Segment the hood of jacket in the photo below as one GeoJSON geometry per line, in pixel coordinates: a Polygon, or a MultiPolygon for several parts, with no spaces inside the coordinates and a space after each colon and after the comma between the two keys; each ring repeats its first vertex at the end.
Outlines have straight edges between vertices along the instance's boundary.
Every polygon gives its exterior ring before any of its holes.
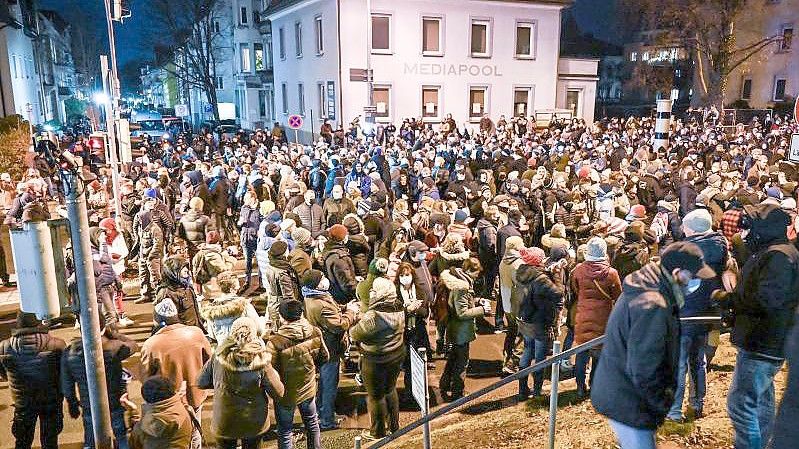
{"type": "Polygon", "coordinates": [[[262,369],[271,363],[271,357],[266,348],[265,343],[259,336],[242,344],[236,341],[234,337],[230,334],[218,347],[216,353],[216,357],[220,364],[230,371],[235,371],[239,372],[248,371],[256,371],[262,369]]]}
{"type": "Polygon", "coordinates": [[[531,265],[523,264],[517,269],[516,274],[516,279],[519,283],[523,284],[527,284],[531,282],[535,279],[541,274],[541,270],[537,267],[531,265]]]}
{"type": "MultiPolygon", "coordinates": [[[[634,298],[651,298],[655,297],[660,298],[670,298],[677,301],[670,283],[662,273],[660,265],[654,262],[650,262],[637,271],[626,276],[623,283],[623,291],[622,295],[634,298]],[[641,295],[648,292],[658,292],[663,296],[651,295],[641,295]]],[[[656,306],[665,307],[668,305],[660,303],[656,306]]]]}
{"type": "Polygon", "coordinates": [[[183,268],[188,267],[188,263],[183,257],[168,257],[163,263],[162,272],[164,279],[170,283],[177,285],[184,285],[183,281],[180,277],[180,273],[183,268]]]}
{"type": "Polygon", "coordinates": [[[144,403],[142,407],[144,413],[140,422],[140,429],[147,435],[156,438],[161,438],[173,435],[180,429],[185,421],[190,419],[180,397],[176,394],[171,397],[161,401],[150,404],[144,403]]]}
{"type": "Polygon", "coordinates": [[[477,223],[476,227],[477,227],[478,231],[482,230],[489,227],[495,227],[496,229],[496,224],[495,224],[491,222],[487,219],[485,218],[481,218],[477,223]]]}
{"type": "Polygon", "coordinates": [[[506,253],[502,259],[502,262],[507,263],[505,264],[511,265],[517,261],[518,260],[520,260],[520,256],[518,251],[514,250],[510,251],[506,251],[506,253]]]}
{"type": "Polygon", "coordinates": [[[607,261],[599,261],[591,262],[585,261],[583,265],[586,271],[585,272],[589,279],[595,279],[599,280],[604,279],[608,276],[611,268],[607,261]]]}
{"type": "Polygon", "coordinates": [[[703,254],[705,262],[717,271],[717,274],[721,275],[721,271],[725,268],[723,265],[725,256],[727,252],[727,241],[720,232],[710,232],[699,235],[694,235],[690,237],[686,237],[685,241],[694,243],[699,246],[703,254]]]}
{"type": "Polygon", "coordinates": [[[459,290],[471,290],[471,283],[462,277],[457,275],[450,270],[452,269],[448,269],[443,271],[440,275],[440,279],[450,291],[459,290]]]}
{"type": "Polygon", "coordinates": [[[454,253],[449,253],[442,251],[438,254],[445,260],[449,262],[455,262],[464,261],[468,259],[471,254],[467,249],[463,251],[454,253]]]}
{"type": "Polygon", "coordinates": [[[227,297],[223,296],[216,299],[209,304],[203,306],[202,311],[203,318],[207,320],[216,320],[224,318],[235,317],[241,316],[244,312],[247,304],[247,299],[231,296],[227,297]]]}
{"type": "Polygon", "coordinates": [[[278,329],[276,333],[289,339],[296,341],[303,341],[311,337],[314,332],[314,326],[305,318],[303,317],[298,320],[293,322],[286,322],[278,329]]]}

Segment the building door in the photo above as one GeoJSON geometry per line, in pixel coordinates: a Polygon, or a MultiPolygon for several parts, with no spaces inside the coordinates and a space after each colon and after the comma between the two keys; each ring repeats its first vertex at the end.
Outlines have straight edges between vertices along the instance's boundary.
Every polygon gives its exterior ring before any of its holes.
{"type": "Polygon", "coordinates": [[[575,117],[580,117],[582,114],[581,94],[582,94],[581,90],[577,89],[568,89],[566,93],[566,109],[570,110],[575,117]]]}

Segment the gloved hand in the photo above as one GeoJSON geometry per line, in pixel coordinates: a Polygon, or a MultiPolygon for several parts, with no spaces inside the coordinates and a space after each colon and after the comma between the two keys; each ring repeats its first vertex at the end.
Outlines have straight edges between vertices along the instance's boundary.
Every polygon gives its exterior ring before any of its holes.
{"type": "Polygon", "coordinates": [[[74,419],[76,419],[80,417],[80,408],[78,403],[76,402],[70,402],[68,403],[68,407],[69,415],[74,419]]]}

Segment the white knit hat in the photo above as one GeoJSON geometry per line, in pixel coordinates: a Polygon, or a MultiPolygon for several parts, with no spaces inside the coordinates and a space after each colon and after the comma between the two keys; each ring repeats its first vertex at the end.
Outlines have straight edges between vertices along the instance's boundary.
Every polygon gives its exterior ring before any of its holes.
{"type": "Polygon", "coordinates": [[[586,243],[585,260],[588,262],[594,262],[603,261],[607,259],[607,244],[603,238],[594,236],[586,243]]]}
{"type": "Polygon", "coordinates": [[[685,215],[682,221],[683,227],[687,230],[700,234],[710,231],[712,227],[712,217],[708,210],[700,208],[692,211],[685,215]]]}
{"type": "Polygon", "coordinates": [[[168,298],[165,298],[156,305],[154,309],[154,313],[160,317],[167,318],[174,317],[178,316],[178,311],[176,306],[172,300],[168,298]]]}

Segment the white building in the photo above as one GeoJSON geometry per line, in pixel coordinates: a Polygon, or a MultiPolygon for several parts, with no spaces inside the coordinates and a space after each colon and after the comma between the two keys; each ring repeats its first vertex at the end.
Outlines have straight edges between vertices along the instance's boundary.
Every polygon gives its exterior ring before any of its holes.
{"type": "Polygon", "coordinates": [[[568,108],[587,120],[593,120],[598,61],[593,59],[560,58],[560,11],[572,2],[568,0],[440,0],[434,2],[419,0],[372,0],[370,13],[365,0],[275,0],[266,8],[265,14],[271,22],[277,114],[284,124],[289,114],[305,115],[305,133],[318,128],[321,120],[329,119],[335,124],[348,123],[363,113],[370,94],[362,72],[371,64],[374,75],[374,101],[377,122],[399,121],[407,117],[420,117],[429,122],[440,122],[449,112],[459,124],[475,125],[485,113],[493,117],[531,114],[536,111],[568,108]]]}
{"type": "Polygon", "coordinates": [[[44,107],[42,107],[41,84],[34,41],[38,37],[39,29],[35,9],[31,2],[0,2],[0,116],[5,116],[18,114],[36,124],[45,121],[44,107]]]}
{"type": "Polygon", "coordinates": [[[65,101],[77,94],[76,87],[76,74],[72,53],[71,26],[54,11],[44,10],[39,12],[40,34],[38,41],[39,68],[41,72],[45,120],[53,120],[63,124],[67,124],[67,119],[65,101]]]}

